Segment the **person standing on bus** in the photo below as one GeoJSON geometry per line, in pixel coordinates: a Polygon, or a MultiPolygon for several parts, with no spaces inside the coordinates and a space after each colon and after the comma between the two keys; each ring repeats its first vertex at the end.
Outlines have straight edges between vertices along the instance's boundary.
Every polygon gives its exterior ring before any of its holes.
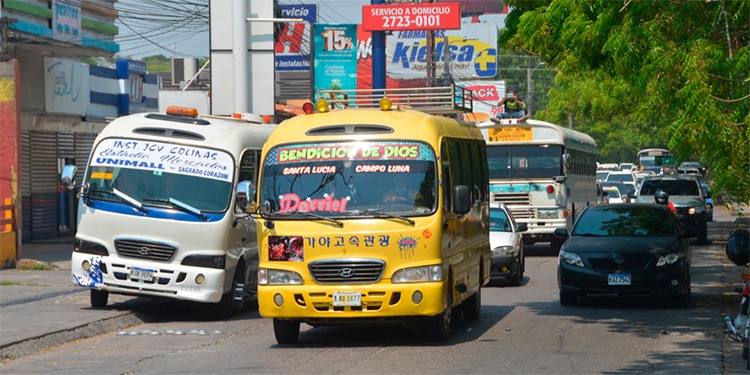
{"type": "Polygon", "coordinates": [[[492,118],[492,122],[499,122],[498,119],[507,119],[516,118],[523,122],[528,119],[526,112],[526,105],[517,95],[516,88],[510,88],[504,97],[497,104],[498,107],[503,107],[504,111],[498,114],[497,118],[492,118]]]}

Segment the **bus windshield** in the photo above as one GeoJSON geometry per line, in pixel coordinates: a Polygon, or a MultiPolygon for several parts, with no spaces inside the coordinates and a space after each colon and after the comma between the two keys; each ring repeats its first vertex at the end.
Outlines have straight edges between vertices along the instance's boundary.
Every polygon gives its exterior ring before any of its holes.
{"type": "Polygon", "coordinates": [[[550,178],[554,176],[558,176],[562,174],[562,159],[563,147],[559,145],[488,145],[487,149],[490,179],[521,179],[523,180],[541,178],[550,178]]]}
{"type": "Polygon", "coordinates": [[[232,190],[234,163],[230,155],[222,151],[191,146],[123,139],[105,139],[98,144],[93,154],[86,178],[88,185],[87,196],[91,198],[121,202],[126,200],[114,190],[144,205],[163,206],[175,206],[170,200],[176,200],[202,212],[223,212],[228,208],[232,190]]]}
{"type": "MultiPolygon", "coordinates": [[[[271,149],[265,159],[259,187],[261,204],[268,204],[271,214],[283,215],[298,212],[308,212],[327,217],[369,216],[384,213],[404,215],[432,213],[436,208],[437,201],[436,155],[429,145],[418,142],[389,141],[385,142],[346,142],[284,145],[271,149]]],[[[302,218],[306,216],[289,216],[291,218],[302,218]]]]}

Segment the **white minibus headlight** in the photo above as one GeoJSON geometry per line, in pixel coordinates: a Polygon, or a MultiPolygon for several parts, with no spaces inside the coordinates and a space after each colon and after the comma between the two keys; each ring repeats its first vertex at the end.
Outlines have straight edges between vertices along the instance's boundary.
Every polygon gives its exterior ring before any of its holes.
{"type": "Polygon", "coordinates": [[[432,266],[427,266],[408,268],[397,271],[392,278],[392,283],[407,283],[430,282],[439,282],[443,281],[443,267],[440,265],[430,265],[432,266]]]}
{"type": "Polygon", "coordinates": [[[182,261],[180,265],[199,267],[220,269],[224,269],[226,264],[226,255],[193,255],[185,257],[182,261]]]}
{"type": "Polygon", "coordinates": [[[259,285],[300,285],[304,284],[302,277],[297,272],[272,269],[259,268],[258,273],[258,281],[259,285]]]}

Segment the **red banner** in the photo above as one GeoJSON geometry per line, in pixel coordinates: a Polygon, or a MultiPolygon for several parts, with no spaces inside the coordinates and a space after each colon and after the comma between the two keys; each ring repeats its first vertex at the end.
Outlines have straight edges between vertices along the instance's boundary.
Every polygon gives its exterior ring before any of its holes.
{"type": "Polygon", "coordinates": [[[363,5],[362,27],[365,31],[395,31],[418,30],[448,30],[461,28],[461,15],[459,3],[430,3],[426,4],[384,5],[363,5]]]}

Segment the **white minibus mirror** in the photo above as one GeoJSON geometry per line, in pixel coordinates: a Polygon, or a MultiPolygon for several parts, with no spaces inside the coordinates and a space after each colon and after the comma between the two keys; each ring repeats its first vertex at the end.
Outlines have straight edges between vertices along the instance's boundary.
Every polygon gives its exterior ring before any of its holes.
{"type": "Polygon", "coordinates": [[[235,209],[235,213],[246,213],[254,211],[255,201],[255,195],[256,191],[254,185],[252,181],[242,181],[238,183],[236,192],[235,209]]]}
{"type": "Polygon", "coordinates": [[[61,185],[65,188],[70,191],[74,190],[76,185],[75,176],[76,176],[77,168],[75,165],[65,165],[62,172],[61,177],[61,185]]]}

